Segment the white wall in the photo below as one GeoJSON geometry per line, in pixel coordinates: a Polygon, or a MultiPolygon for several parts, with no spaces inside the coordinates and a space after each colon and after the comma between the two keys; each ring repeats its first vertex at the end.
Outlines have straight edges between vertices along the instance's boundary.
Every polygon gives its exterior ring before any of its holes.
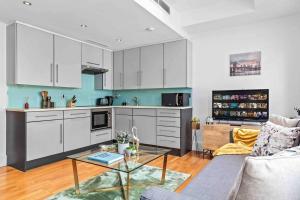
{"type": "Polygon", "coordinates": [[[4,23],[0,22],[0,167],[6,165],[6,118],[5,111],[7,100],[7,96],[6,89],[7,91],[6,84],[6,26],[4,23]]]}
{"type": "Polygon", "coordinates": [[[200,116],[202,123],[206,117],[211,115],[211,94],[212,90],[249,89],[270,89],[270,113],[275,113],[287,116],[295,116],[294,106],[300,106],[300,23],[300,15],[296,16],[291,16],[253,24],[246,25],[228,29],[216,30],[198,34],[193,40],[193,56],[194,60],[193,79],[193,99],[194,115],[200,116]],[[249,76],[229,77],[229,55],[236,53],[251,52],[254,51],[262,51],[262,74],[259,76],[249,76]]]}

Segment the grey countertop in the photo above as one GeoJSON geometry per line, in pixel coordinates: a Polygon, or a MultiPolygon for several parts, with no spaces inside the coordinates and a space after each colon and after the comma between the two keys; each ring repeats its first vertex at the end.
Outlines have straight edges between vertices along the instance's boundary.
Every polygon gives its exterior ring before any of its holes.
{"type": "Polygon", "coordinates": [[[28,109],[20,108],[9,108],[5,109],[8,111],[15,112],[33,112],[50,111],[58,111],[77,110],[85,110],[103,108],[120,108],[139,109],[176,109],[174,110],[189,109],[193,107],[174,107],[156,106],[97,106],[78,106],[80,107],[69,108],[65,107],[53,108],[41,109],[43,108],[32,108],[28,109]]]}

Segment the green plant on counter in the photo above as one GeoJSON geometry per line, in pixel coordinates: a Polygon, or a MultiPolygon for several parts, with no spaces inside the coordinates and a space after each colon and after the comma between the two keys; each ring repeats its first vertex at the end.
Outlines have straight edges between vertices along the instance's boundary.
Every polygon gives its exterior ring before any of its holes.
{"type": "Polygon", "coordinates": [[[299,107],[295,107],[294,109],[298,114],[300,117],[300,108],[299,107]]]}

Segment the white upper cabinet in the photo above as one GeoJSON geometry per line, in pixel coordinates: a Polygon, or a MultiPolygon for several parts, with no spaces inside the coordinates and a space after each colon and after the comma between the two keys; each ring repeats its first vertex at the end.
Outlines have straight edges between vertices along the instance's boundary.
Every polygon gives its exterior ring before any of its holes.
{"type": "Polygon", "coordinates": [[[80,43],[67,38],[61,37],[56,35],[54,39],[55,43],[55,51],[54,79],[54,84],[55,86],[64,87],[69,87],[80,88],[81,86],[81,45],[80,43]]]}
{"type": "Polygon", "coordinates": [[[135,48],[133,49],[129,49],[124,51],[124,89],[136,89],[140,87],[140,48],[135,48]]]}
{"type": "Polygon", "coordinates": [[[53,35],[48,33],[19,24],[13,24],[7,27],[7,67],[8,75],[7,79],[9,84],[41,85],[42,86],[53,86],[54,82],[53,72],[54,68],[53,63],[53,35]]]}
{"type": "Polygon", "coordinates": [[[103,62],[103,50],[94,46],[83,43],[82,44],[82,65],[90,66],[95,67],[102,68],[103,62]]]}
{"type": "Polygon", "coordinates": [[[103,68],[108,69],[112,69],[113,67],[113,54],[112,52],[107,50],[103,50],[103,68]]]}
{"type": "Polygon", "coordinates": [[[117,51],[113,53],[113,86],[115,90],[123,89],[124,71],[124,55],[123,51],[117,51]]]}
{"type": "Polygon", "coordinates": [[[164,87],[167,88],[188,87],[190,87],[191,80],[190,62],[188,56],[188,50],[190,49],[188,45],[188,41],[186,40],[182,40],[173,42],[165,43],[164,46],[164,87]]]}
{"type": "Polygon", "coordinates": [[[141,84],[140,87],[143,88],[163,88],[163,44],[157,44],[159,45],[154,45],[143,47],[141,47],[141,63],[140,80],[141,84]]]}

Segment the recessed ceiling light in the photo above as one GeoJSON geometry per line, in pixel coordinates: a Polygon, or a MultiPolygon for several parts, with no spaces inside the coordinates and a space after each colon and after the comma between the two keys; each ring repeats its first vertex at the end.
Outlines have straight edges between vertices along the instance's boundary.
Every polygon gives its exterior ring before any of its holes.
{"type": "Polygon", "coordinates": [[[123,41],[122,38],[117,38],[116,41],[118,42],[122,42],[123,41]]]}
{"type": "Polygon", "coordinates": [[[23,4],[29,6],[33,5],[32,4],[32,3],[27,1],[23,1],[23,4]]]}
{"type": "Polygon", "coordinates": [[[153,27],[148,27],[146,28],[145,29],[145,30],[150,32],[155,30],[155,28],[153,27]]]}
{"type": "Polygon", "coordinates": [[[79,25],[83,28],[87,28],[89,26],[85,24],[83,24],[79,25]]]}

